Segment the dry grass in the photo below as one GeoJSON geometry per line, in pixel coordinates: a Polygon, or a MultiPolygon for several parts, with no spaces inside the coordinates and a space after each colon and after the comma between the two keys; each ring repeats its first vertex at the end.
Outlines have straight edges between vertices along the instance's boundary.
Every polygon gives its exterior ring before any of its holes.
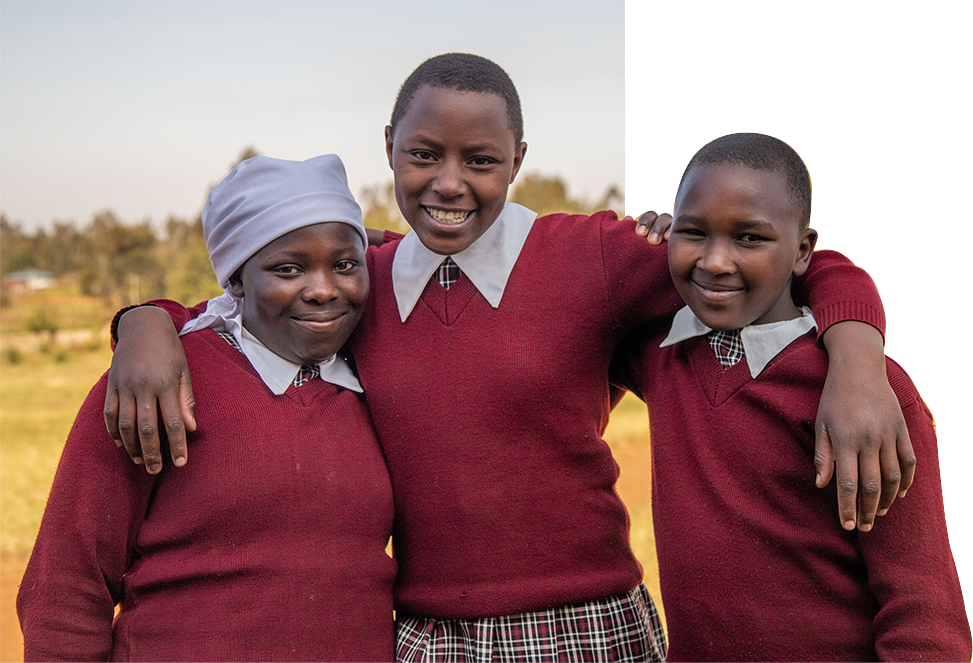
{"type": "Polygon", "coordinates": [[[0,535],[0,557],[15,557],[30,554],[63,445],[78,410],[88,392],[110,363],[110,352],[106,345],[98,351],[68,351],[66,355],[57,353],[41,354],[26,353],[16,365],[4,360],[0,367],[0,535]]]}

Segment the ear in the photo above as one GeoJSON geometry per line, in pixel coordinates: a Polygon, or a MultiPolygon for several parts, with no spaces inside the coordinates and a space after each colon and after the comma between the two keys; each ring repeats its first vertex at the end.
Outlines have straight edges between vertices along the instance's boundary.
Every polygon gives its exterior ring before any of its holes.
{"type": "Polygon", "coordinates": [[[230,294],[241,299],[244,295],[244,291],[243,284],[241,280],[236,280],[231,278],[226,289],[230,294]]]}
{"type": "Polygon", "coordinates": [[[390,169],[392,168],[393,140],[393,135],[392,130],[390,125],[385,127],[385,140],[386,152],[390,169]]]}
{"type": "Polygon", "coordinates": [[[513,167],[509,183],[512,184],[517,175],[522,164],[527,150],[527,143],[522,141],[516,149],[513,161],[513,167]]]}
{"type": "Polygon", "coordinates": [[[818,236],[818,232],[810,227],[803,232],[798,249],[797,257],[794,264],[793,275],[800,276],[804,274],[809,264],[818,236]]]}

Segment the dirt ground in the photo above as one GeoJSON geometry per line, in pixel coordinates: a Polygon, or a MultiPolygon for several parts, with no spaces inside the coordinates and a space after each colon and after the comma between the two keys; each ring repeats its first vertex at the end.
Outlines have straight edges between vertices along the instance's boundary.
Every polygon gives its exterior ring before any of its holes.
{"type": "Polygon", "coordinates": [[[27,560],[0,560],[0,662],[23,661],[23,642],[15,607],[18,588],[26,566],[27,560]]]}

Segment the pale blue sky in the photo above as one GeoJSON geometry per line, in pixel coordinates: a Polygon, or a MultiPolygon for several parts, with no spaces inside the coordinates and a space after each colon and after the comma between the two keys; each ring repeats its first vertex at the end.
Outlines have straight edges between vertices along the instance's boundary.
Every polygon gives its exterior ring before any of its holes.
{"type": "Polygon", "coordinates": [[[560,173],[576,195],[597,199],[610,184],[624,185],[624,5],[621,1],[545,2],[306,1],[302,2],[100,1],[45,2],[4,0],[0,9],[0,206],[9,218],[31,228],[56,218],[87,223],[93,213],[109,206],[125,221],[196,215],[210,186],[220,180],[245,146],[253,145],[263,154],[298,160],[333,151],[344,159],[353,191],[392,179],[384,155],[383,131],[399,86],[412,69],[428,57],[447,51],[475,52],[500,62],[516,83],[522,97],[528,153],[523,172],[560,173]]]}

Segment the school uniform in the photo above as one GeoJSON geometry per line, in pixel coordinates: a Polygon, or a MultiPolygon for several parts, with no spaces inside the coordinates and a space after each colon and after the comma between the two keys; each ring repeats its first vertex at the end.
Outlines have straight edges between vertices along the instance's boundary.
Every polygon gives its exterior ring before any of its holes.
{"type": "MultiPolygon", "coordinates": [[[[387,459],[395,493],[396,515],[392,546],[400,569],[395,591],[400,661],[440,655],[468,656],[492,652],[502,660],[522,660],[529,650],[546,660],[581,655],[653,660],[665,657],[665,640],[655,607],[640,584],[642,571],[630,549],[628,515],[614,488],[619,469],[601,437],[611,408],[608,371],[615,348],[627,334],[652,321],[665,320],[682,304],[669,275],[665,246],[652,247],[612,212],[539,217],[519,205],[507,204],[496,222],[468,249],[451,257],[461,271],[447,289],[434,277],[445,259],[423,247],[413,232],[367,252],[372,292],[351,346],[374,422],[387,459]]],[[[880,300],[869,276],[836,253],[820,252],[801,283],[810,288],[810,305],[829,323],[852,317],[884,327],[880,300]]],[[[199,311],[160,301],[179,327],[199,311]]]]}
{"type": "MultiPolygon", "coordinates": [[[[275,354],[242,326],[243,299],[226,294],[213,301],[216,313],[193,323],[213,327],[181,338],[197,393],[195,414],[199,429],[189,436],[192,462],[182,468],[166,466],[160,475],[149,475],[112,444],[104,426],[105,376],[90,393],[66,442],[36,543],[17,598],[27,660],[339,660],[390,660],[393,655],[392,587],[397,565],[385,552],[394,513],[388,472],[355,376],[339,355],[302,367],[275,354]]],[[[242,162],[210,193],[202,215],[203,232],[218,280],[227,287],[231,275],[253,255],[286,233],[327,220],[350,225],[366,242],[360,211],[347,186],[343,165],[334,154],[299,162],[257,157],[242,162]]]]}
{"type": "Polygon", "coordinates": [[[889,380],[902,408],[919,466],[913,486],[868,533],[843,531],[838,521],[835,482],[823,490],[814,487],[814,422],[828,366],[827,353],[814,336],[811,312],[793,320],[744,328],[736,339],[721,344],[687,307],[677,314],[670,330],[638,341],[619,377],[648,403],[652,439],[654,524],[669,640],[669,661],[733,660],[970,660],[970,630],[946,532],[933,418],[910,379],[894,361],[886,360],[889,380]]]}

